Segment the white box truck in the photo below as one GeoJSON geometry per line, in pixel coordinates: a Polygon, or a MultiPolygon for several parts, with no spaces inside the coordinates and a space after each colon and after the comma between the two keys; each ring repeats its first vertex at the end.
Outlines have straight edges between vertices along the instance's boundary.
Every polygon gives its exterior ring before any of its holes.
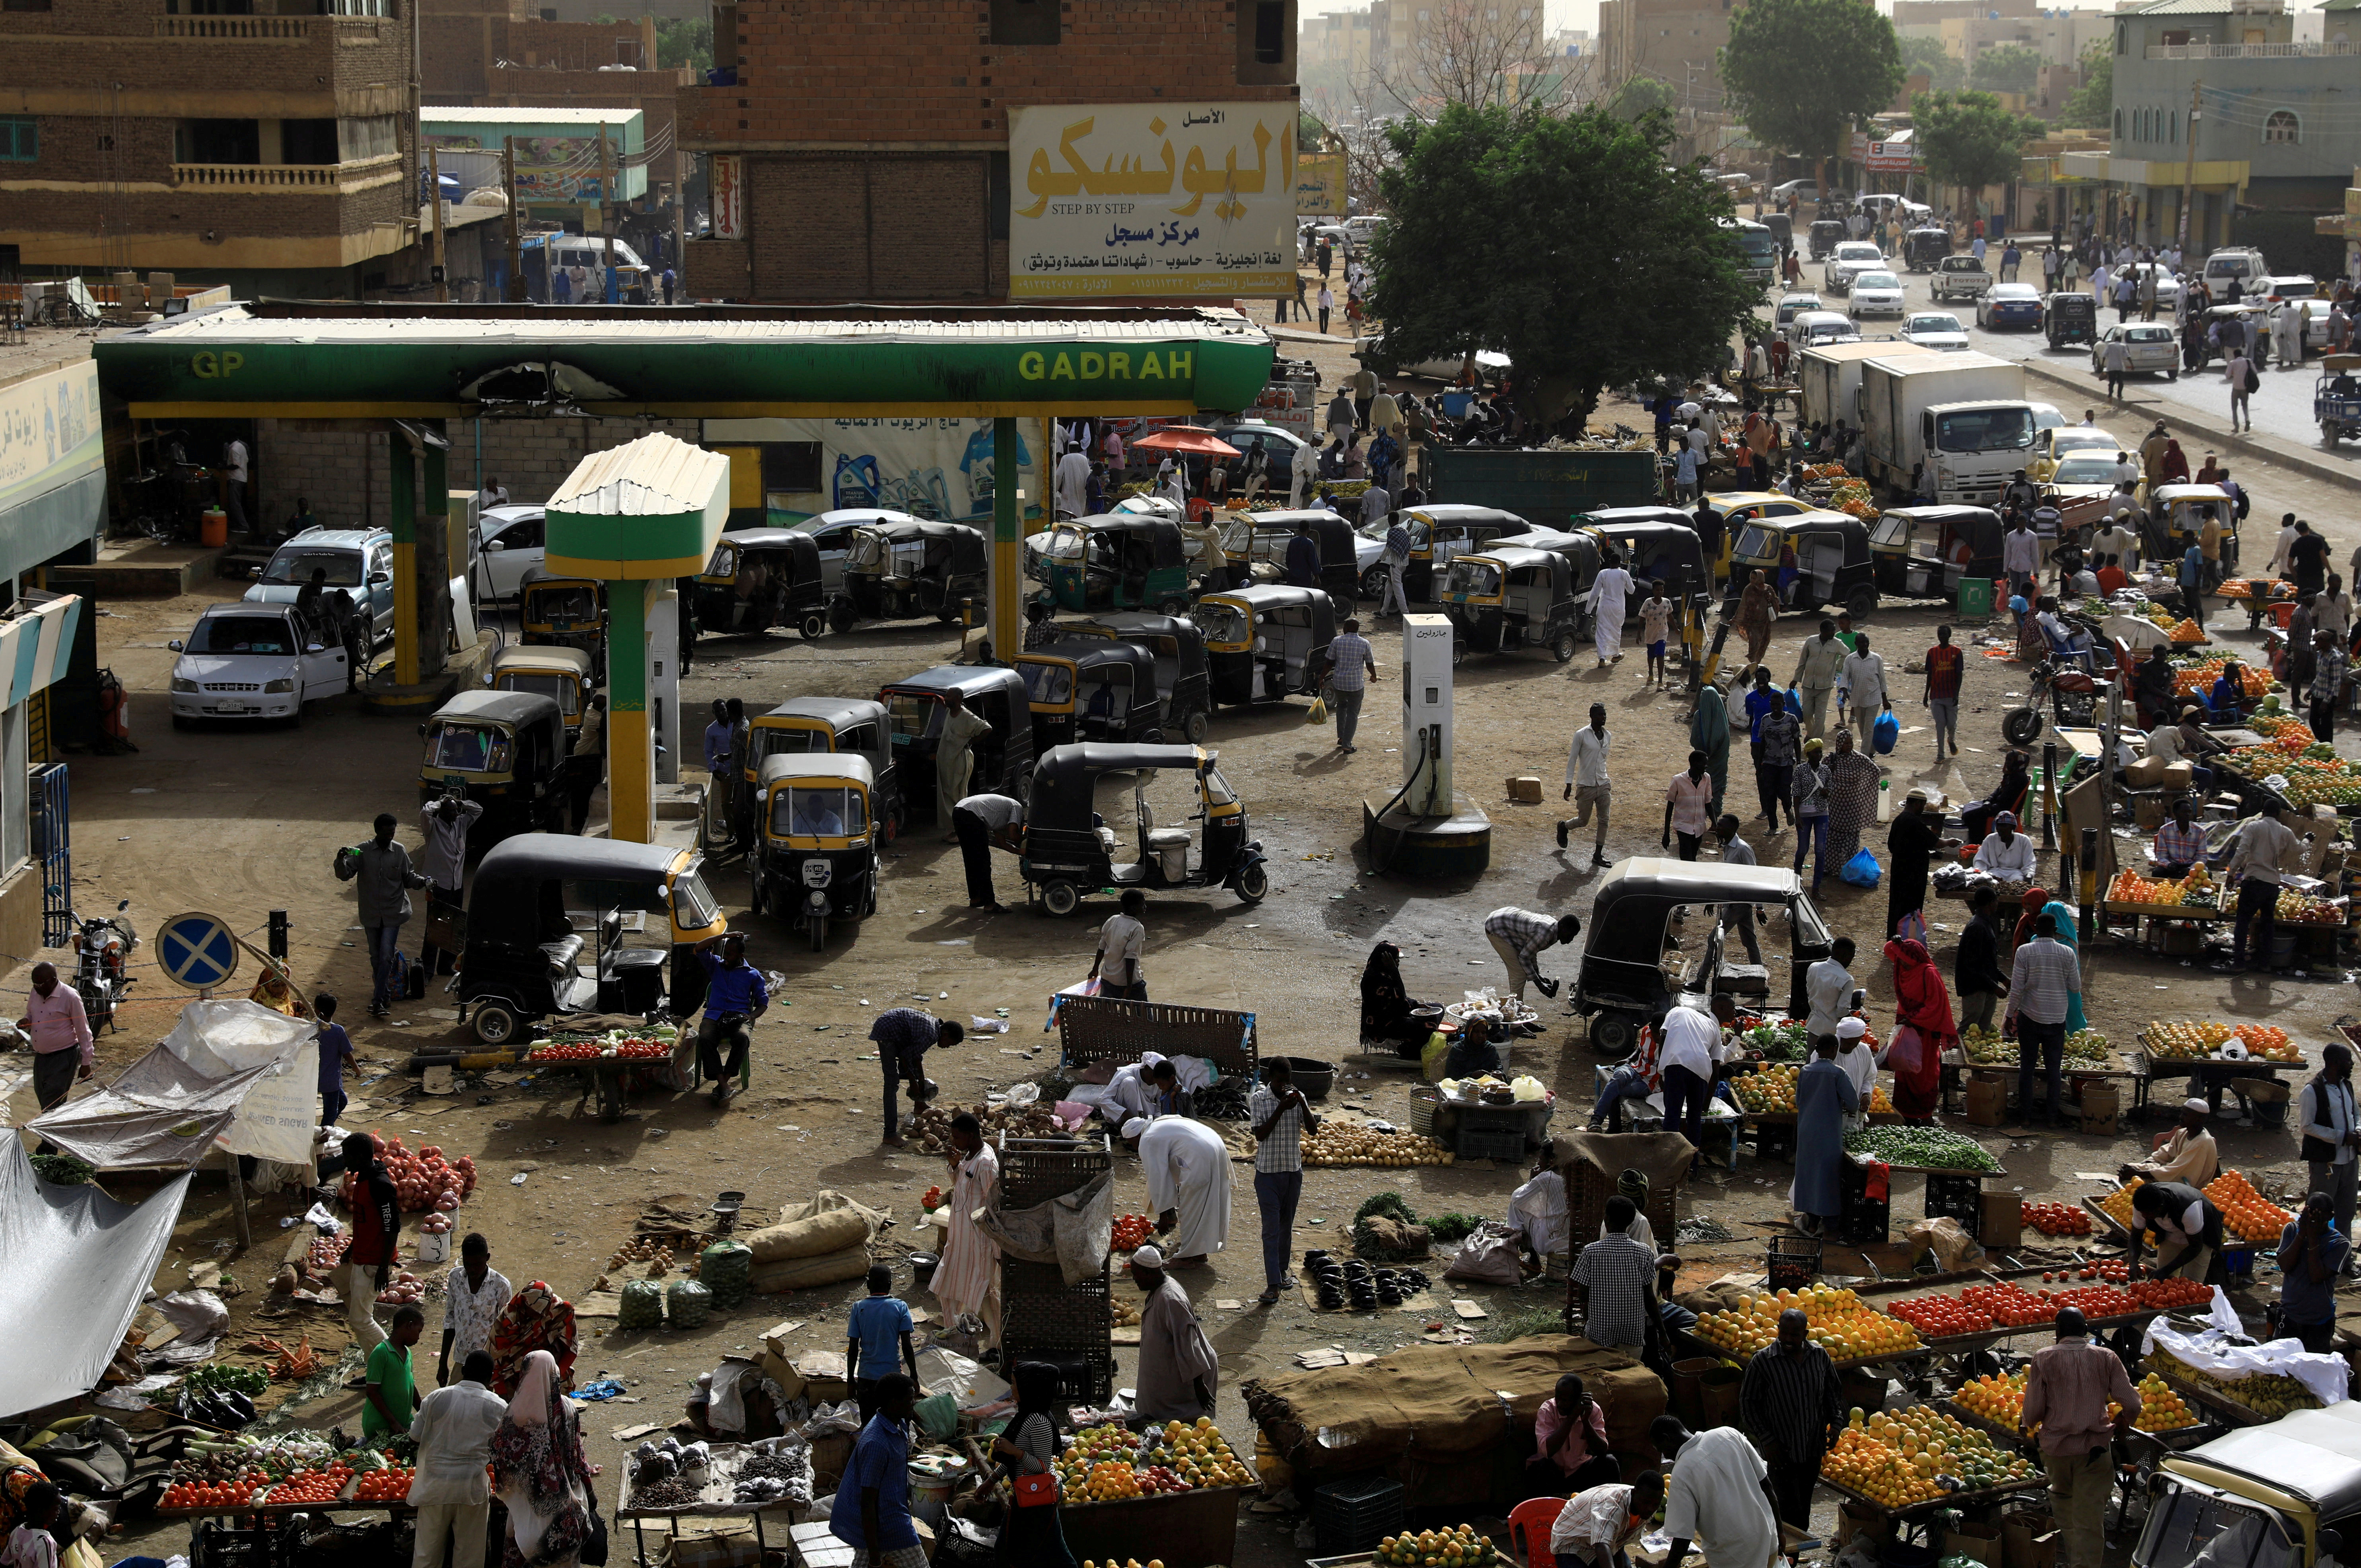
{"type": "Polygon", "coordinates": [[[2026,400],[2024,369],[2015,363],[1973,352],[1873,357],[1861,365],[1861,398],[1867,477],[1898,492],[1940,502],[1993,507],[2015,471],[2030,462],[2037,426],[2033,406],[2026,400]]]}
{"type": "Polygon", "coordinates": [[[1806,428],[1824,423],[1833,426],[1839,420],[1856,429],[1861,424],[1860,396],[1862,364],[1872,359],[1909,357],[1935,352],[1915,344],[1894,339],[1836,343],[1803,350],[1799,357],[1798,395],[1798,423],[1806,428]]]}

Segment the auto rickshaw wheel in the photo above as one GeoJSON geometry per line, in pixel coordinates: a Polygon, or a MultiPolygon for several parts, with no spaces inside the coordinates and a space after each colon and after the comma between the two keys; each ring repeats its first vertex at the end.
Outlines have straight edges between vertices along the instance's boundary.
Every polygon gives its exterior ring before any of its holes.
{"type": "Polygon", "coordinates": [[[1174,596],[1162,601],[1159,607],[1159,613],[1178,619],[1186,615],[1190,607],[1187,599],[1174,596]]]}
{"type": "Polygon", "coordinates": [[[828,617],[820,610],[807,610],[800,616],[797,625],[799,633],[805,641],[816,641],[828,630],[828,617]]]}
{"type": "Polygon", "coordinates": [[[1868,620],[1878,607],[1879,598],[1874,587],[1864,585],[1855,588],[1848,597],[1845,602],[1846,610],[1856,621],[1868,620]]]}
{"type": "Polygon", "coordinates": [[[1191,744],[1201,744],[1210,729],[1210,717],[1207,711],[1200,709],[1191,713],[1183,727],[1184,735],[1191,744]]]}
{"type": "Polygon", "coordinates": [[[1562,664],[1571,663],[1579,646],[1572,631],[1560,631],[1549,643],[1550,652],[1555,662],[1562,664]]]}
{"type": "Polygon", "coordinates": [[[1249,907],[1257,905],[1268,894],[1268,880],[1266,867],[1259,861],[1244,868],[1239,873],[1236,884],[1237,896],[1249,907]]]}
{"type": "Polygon", "coordinates": [[[831,630],[840,634],[849,632],[858,621],[857,611],[849,600],[840,599],[830,604],[827,611],[828,625],[831,630]]]}
{"type": "Polygon", "coordinates": [[[482,998],[476,1003],[472,1023],[472,1029],[478,1042],[488,1047],[498,1047],[509,1045],[520,1031],[520,1019],[513,1004],[502,998],[482,998]]]}
{"type": "Polygon", "coordinates": [[[1041,898],[1044,908],[1051,916],[1062,917],[1073,914],[1079,906],[1080,897],[1079,891],[1070,883],[1060,880],[1048,883],[1042,889],[1041,898]]]}
{"type": "Polygon", "coordinates": [[[1588,1045],[1594,1054],[1611,1057],[1628,1057],[1636,1047],[1639,1025],[1637,1020],[1628,1014],[1607,1012],[1595,1016],[1588,1026],[1588,1045]]]}

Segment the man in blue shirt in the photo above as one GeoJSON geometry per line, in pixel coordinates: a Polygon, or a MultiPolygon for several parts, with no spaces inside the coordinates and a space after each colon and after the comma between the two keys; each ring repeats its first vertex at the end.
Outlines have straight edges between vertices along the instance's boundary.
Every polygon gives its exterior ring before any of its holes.
{"type": "Polygon", "coordinates": [[[342,1086],[343,1069],[357,1063],[346,1030],[333,1022],[339,1004],[336,996],[324,992],[314,997],[314,1012],[320,1022],[319,1039],[318,1090],[322,1102],[322,1127],[333,1127],[348,1102],[342,1086]]]}
{"type": "Polygon", "coordinates": [[[762,973],[744,960],[745,937],[735,932],[700,942],[696,952],[708,976],[704,1014],[697,1038],[701,1075],[713,1081],[712,1103],[719,1108],[730,1097],[732,1083],[744,1070],[751,1042],[749,1027],[769,1006],[767,988],[762,973]],[[725,1036],[732,1047],[726,1069],[721,1063],[719,1046],[725,1036]]]}
{"type": "Polygon", "coordinates": [[[878,1388],[895,1365],[897,1344],[901,1359],[907,1365],[916,1397],[924,1398],[916,1365],[913,1340],[915,1323],[906,1303],[893,1294],[891,1267],[879,1264],[870,1266],[865,1279],[869,1294],[852,1307],[848,1319],[848,1378],[851,1383],[864,1426],[879,1409],[878,1388]]]}
{"type": "Polygon", "coordinates": [[[917,1397],[914,1380],[898,1373],[878,1380],[879,1412],[865,1423],[855,1441],[852,1454],[836,1493],[829,1522],[831,1535],[855,1548],[851,1568],[926,1568],[926,1559],[912,1522],[908,1495],[909,1444],[906,1425],[913,1414],[917,1397]]]}
{"type": "Polygon", "coordinates": [[[2349,1241],[2334,1225],[2334,1198],[2328,1191],[2314,1191],[2307,1198],[2299,1217],[2284,1227],[2276,1257],[2281,1273],[2280,1327],[2283,1333],[2298,1338],[2307,1351],[2328,1352],[2335,1325],[2334,1290],[2352,1251],[2349,1241]]]}

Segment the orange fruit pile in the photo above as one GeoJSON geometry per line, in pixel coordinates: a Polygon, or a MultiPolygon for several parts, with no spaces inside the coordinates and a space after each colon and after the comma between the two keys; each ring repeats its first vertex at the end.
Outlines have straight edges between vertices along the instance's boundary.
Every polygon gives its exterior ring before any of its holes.
{"type": "Polygon", "coordinates": [[[2294,1216],[2289,1212],[2263,1198],[2243,1175],[2234,1170],[2224,1170],[2203,1190],[2205,1196],[2224,1213],[2225,1224],[2244,1240],[2275,1243],[2294,1216]]]}

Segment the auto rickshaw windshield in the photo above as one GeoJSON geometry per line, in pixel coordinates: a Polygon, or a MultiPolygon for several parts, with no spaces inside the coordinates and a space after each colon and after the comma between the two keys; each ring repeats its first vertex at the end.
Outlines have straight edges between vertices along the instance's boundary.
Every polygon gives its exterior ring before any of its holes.
{"type": "Polygon", "coordinates": [[[1761,561],[1774,557],[1781,548],[1776,535],[1771,531],[1750,523],[1741,534],[1733,551],[1734,558],[1749,561],[1761,561]]]}
{"type": "Polygon", "coordinates": [[[577,620],[592,619],[598,611],[593,590],[581,585],[536,590],[533,598],[533,611],[530,619],[537,620],[577,620]]]}
{"type": "Polygon", "coordinates": [[[303,547],[290,544],[275,553],[259,581],[273,584],[308,585],[314,570],[324,572],[325,587],[352,588],[361,585],[363,554],[359,550],[303,547]]]}
{"type": "Polygon", "coordinates": [[[1500,575],[1498,565],[1487,561],[1463,558],[1452,561],[1446,574],[1444,592],[1455,595],[1492,596],[1499,593],[1500,575]]]}
{"type": "Polygon", "coordinates": [[[725,541],[717,544],[703,574],[709,577],[727,579],[735,576],[738,551],[733,543],[725,541]]]}
{"type": "Polygon", "coordinates": [[[672,901],[675,923],[681,930],[697,931],[711,926],[719,916],[719,905],[704,884],[698,872],[693,870],[675,877],[672,886],[672,901]]]}
{"type": "Polygon", "coordinates": [[[1016,665],[1024,678],[1029,702],[1041,704],[1062,705],[1071,700],[1074,673],[1071,665],[1060,663],[1049,663],[1034,660],[1023,660],[1016,665]]]}
{"type": "Polygon", "coordinates": [[[895,692],[884,698],[893,732],[895,737],[926,738],[939,732],[944,710],[942,703],[931,697],[912,693],[895,692]]]}
{"type": "Polygon", "coordinates": [[[882,574],[888,569],[891,546],[884,534],[868,530],[855,531],[848,549],[844,565],[846,569],[882,574]]]}
{"type": "Polygon", "coordinates": [[[1201,778],[1207,806],[1227,805],[1234,802],[1238,798],[1233,788],[1228,785],[1218,766],[1208,764],[1202,770],[1201,778]]]}
{"type": "Polygon", "coordinates": [[[430,741],[428,767],[447,772],[503,773],[510,770],[513,741],[511,734],[498,728],[446,721],[436,729],[430,741]]]}
{"type": "Polygon", "coordinates": [[[794,727],[759,726],[753,729],[754,744],[753,768],[759,773],[761,761],[770,756],[787,754],[828,753],[832,751],[831,737],[828,731],[818,729],[794,727]]]}
{"type": "Polygon", "coordinates": [[[866,801],[860,791],[845,784],[788,786],[773,792],[770,830],[774,835],[799,837],[860,837],[867,832],[866,801]]]}
{"type": "Polygon", "coordinates": [[[1252,636],[1252,618],[1250,612],[1243,607],[1217,601],[1201,601],[1194,613],[1204,640],[1209,643],[1243,643],[1252,636]]]}
{"type": "Polygon", "coordinates": [[[2290,1541],[2280,1519],[2272,1513],[2212,1496],[2184,1485],[2170,1488],[2158,1516],[2152,1519],[2146,1535],[2144,1568],[2301,1568],[2303,1555],[2299,1543],[2290,1541]]]}
{"type": "Polygon", "coordinates": [[[560,674],[511,671],[501,673],[497,684],[500,690],[548,696],[558,703],[563,713],[569,717],[578,713],[580,705],[579,688],[572,679],[560,674]]]}

